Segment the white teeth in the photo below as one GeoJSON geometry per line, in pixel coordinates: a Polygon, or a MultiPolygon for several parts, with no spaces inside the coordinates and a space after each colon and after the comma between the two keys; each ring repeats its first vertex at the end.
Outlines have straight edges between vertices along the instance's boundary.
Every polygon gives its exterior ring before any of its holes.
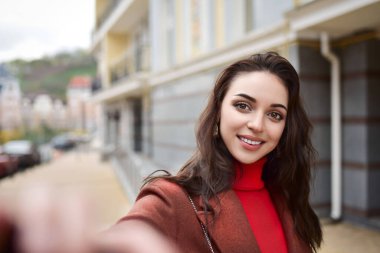
{"type": "Polygon", "coordinates": [[[240,139],[246,143],[250,144],[251,145],[258,145],[262,143],[261,141],[253,141],[243,137],[240,137],[240,139]]]}

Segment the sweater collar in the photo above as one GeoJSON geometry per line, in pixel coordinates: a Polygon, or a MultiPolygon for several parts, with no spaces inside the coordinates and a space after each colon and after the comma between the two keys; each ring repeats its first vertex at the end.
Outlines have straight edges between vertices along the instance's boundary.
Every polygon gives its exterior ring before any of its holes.
{"type": "Polygon", "coordinates": [[[264,188],[264,182],[262,179],[262,173],[264,165],[267,160],[265,156],[259,160],[251,164],[244,164],[239,162],[235,162],[236,179],[233,185],[233,189],[236,190],[259,190],[263,188],[264,188]]]}

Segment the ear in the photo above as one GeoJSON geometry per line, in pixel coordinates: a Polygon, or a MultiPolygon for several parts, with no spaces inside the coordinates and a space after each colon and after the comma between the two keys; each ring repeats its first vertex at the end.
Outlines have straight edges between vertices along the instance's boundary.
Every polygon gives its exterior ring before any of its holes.
{"type": "Polygon", "coordinates": [[[218,112],[216,119],[216,125],[220,126],[221,111],[221,108],[218,112]]]}

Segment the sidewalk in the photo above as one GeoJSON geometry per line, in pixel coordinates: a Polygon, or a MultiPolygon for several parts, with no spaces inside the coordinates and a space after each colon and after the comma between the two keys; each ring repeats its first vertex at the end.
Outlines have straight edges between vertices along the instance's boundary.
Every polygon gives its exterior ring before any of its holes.
{"type": "Polygon", "coordinates": [[[362,227],[352,225],[348,223],[330,224],[326,224],[326,222],[322,221],[323,226],[324,238],[324,242],[322,248],[319,252],[322,253],[380,253],[380,232],[362,227]]]}
{"type": "MultiPolygon", "coordinates": [[[[107,227],[113,224],[128,211],[132,202],[125,197],[123,190],[116,177],[110,163],[101,162],[98,154],[92,151],[86,152],[82,151],[77,153],[73,152],[65,154],[57,158],[52,162],[17,174],[12,177],[0,180],[0,199],[6,198],[9,204],[15,200],[26,187],[31,185],[50,184],[55,188],[63,191],[67,190],[71,192],[75,192],[79,191],[91,195],[92,199],[96,199],[96,209],[100,212],[101,224],[107,227]]],[[[346,223],[335,224],[328,224],[322,221],[324,234],[324,243],[319,253],[380,253],[380,232],[367,229],[351,225],[346,223]]]]}

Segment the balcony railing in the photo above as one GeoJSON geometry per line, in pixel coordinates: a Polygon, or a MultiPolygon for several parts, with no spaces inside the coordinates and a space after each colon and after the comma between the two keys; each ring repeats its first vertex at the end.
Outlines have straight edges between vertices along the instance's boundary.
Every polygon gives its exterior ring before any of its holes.
{"type": "Polygon", "coordinates": [[[300,7],[311,2],[316,1],[314,0],[293,0],[294,6],[296,8],[300,7]]]}
{"type": "Polygon", "coordinates": [[[111,81],[111,85],[113,85],[122,79],[127,78],[136,73],[148,71],[150,67],[149,60],[149,51],[150,49],[147,45],[142,47],[129,49],[128,51],[119,58],[112,62],[110,66],[111,81]]]}
{"type": "Polygon", "coordinates": [[[108,3],[108,4],[104,12],[97,18],[96,23],[96,30],[100,28],[102,25],[108,18],[111,14],[116,8],[122,0],[109,0],[108,3]]]}

